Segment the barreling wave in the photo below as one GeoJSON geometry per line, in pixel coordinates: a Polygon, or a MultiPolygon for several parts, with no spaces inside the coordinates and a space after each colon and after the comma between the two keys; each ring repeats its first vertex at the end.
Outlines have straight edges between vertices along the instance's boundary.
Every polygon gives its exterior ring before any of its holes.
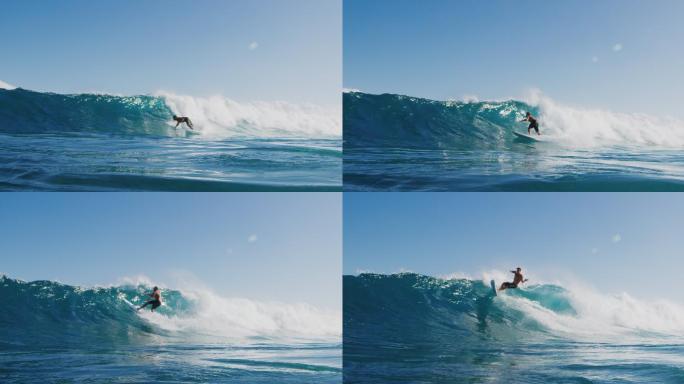
{"type": "Polygon", "coordinates": [[[410,273],[392,275],[364,274],[357,276],[344,276],[344,328],[345,340],[358,340],[362,343],[364,338],[391,340],[424,340],[432,338],[439,341],[475,342],[483,337],[498,341],[522,340],[532,342],[551,338],[578,341],[602,341],[609,342],[647,339],[655,343],[665,343],[684,338],[684,308],[668,302],[646,302],[637,300],[626,294],[615,296],[602,295],[583,289],[568,289],[555,285],[543,284],[505,291],[495,297],[488,284],[480,280],[458,279],[442,279],[410,273]]]}
{"type": "Polygon", "coordinates": [[[539,117],[542,134],[555,144],[572,148],[585,148],[611,146],[644,146],[652,148],[681,148],[684,144],[684,122],[673,118],[662,118],[641,114],[618,113],[595,109],[586,109],[564,106],[537,92],[532,93],[527,102],[514,100],[500,101],[439,101],[392,94],[375,95],[350,91],[343,95],[343,109],[345,146],[354,147],[380,146],[384,147],[466,150],[480,149],[487,150],[509,150],[521,147],[512,134],[514,130],[525,132],[527,127],[521,120],[527,110],[539,117]]]}
{"type": "Polygon", "coordinates": [[[167,92],[160,92],[154,95],[120,96],[101,94],[63,94],[36,92],[19,88],[0,89],[0,133],[52,133],[56,134],[89,132],[124,135],[179,136],[171,116],[177,115],[190,117],[194,124],[194,134],[207,139],[240,138],[267,138],[271,137],[296,138],[339,138],[341,134],[341,125],[339,113],[316,105],[300,105],[283,102],[263,102],[241,103],[219,96],[205,98],[177,95],[167,92]]]}
{"type": "Polygon", "coordinates": [[[285,342],[338,341],[341,331],[340,314],[320,310],[305,304],[262,303],[240,298],[224,298],[205,290],[185,291],[163,288],[163,304],[155,313],[148,310],[136,311],[136,307],[144,303],[151,288],[148,284],[126,285],[90,288],[72,286],[50,281],[39,281],[27,282],[0,275],[0,342],[12,344],[63,345],[86,343],[128,344],[148,342],[152,339],[203,342],[240,342],[247,343],[259,341],[285,342]]]}

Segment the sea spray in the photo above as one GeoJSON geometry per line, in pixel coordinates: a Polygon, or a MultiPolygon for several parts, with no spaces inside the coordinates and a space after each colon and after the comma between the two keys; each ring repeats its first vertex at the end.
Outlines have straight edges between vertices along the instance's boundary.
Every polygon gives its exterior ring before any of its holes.
{"type": "Polygon", "coordinates": [[[193,122],[201,127],[204,135],[215,138],[228,137],[289,137],[312,138],[341,138],[341,112],[334,108],[328,108],[310,104],[295,104],[282,101],[272,102],[259,101],[242,103],[219,95],[203,98],[179,95],[168,92],[157,92],[156,96],[162,98],[171,110],[180,115],[192,117],[193,122]]]}

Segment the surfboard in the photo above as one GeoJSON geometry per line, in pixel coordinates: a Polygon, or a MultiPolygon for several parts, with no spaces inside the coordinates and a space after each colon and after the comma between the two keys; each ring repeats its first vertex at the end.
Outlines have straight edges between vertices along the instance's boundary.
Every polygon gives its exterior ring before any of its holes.
{"type": "Polygon", "coordinates": [[[133,310],[137,312],[138,308],[138,306],[137,306],[125,298],[123,297],[120,298],[133,310]]]}
{"type": "Polygon", "coordinates": [[[493,293],[494,296],[497,296],[497,290],[495,280],[492,279],[490,282],[490,283],[493,293]]]}
{"type": "Polygon", "coordinates": [[[523,133],[515,131],[513,131],[513,134],[518,138],[524,140],[528,142],[540,142],[544,140],[538,135],[530,135],[523,133]]]}

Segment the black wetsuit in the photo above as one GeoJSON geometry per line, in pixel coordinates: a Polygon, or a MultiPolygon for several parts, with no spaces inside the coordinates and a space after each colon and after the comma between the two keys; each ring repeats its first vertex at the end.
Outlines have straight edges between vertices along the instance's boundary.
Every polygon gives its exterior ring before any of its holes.
{"type": "Polygon", "coordinates": [[[177,121],[177,126],[182,123],[186,123],[188,127],[192,129],[193,128],[193,124],[191,121],[188,117],[178,117],[174,119],[177,121]]]}
{"type": "Polygon", "coordinates": [[[530,123],[528,127],[528,132],[530,129],[534,129],[539,135],[539,126],[537,121],[534,117],[530,116],[528,116],[527,119],[530,123]]]}
{"type": "Polygon", "coordinates": [[[142,309],[144,308],[148,305],[152,305],[152,310],[154,310],[162,304],[160,300],[156,299],[152,299],[154,300],[150,300],[147,302],[142,306],[138,309],[142,309]]]}
{"type": "Polygon", "coordinates": [[[504,282],[501,287],[502,289],[517,288],[517,284],[516,284],[512,282],[504,282]]]}

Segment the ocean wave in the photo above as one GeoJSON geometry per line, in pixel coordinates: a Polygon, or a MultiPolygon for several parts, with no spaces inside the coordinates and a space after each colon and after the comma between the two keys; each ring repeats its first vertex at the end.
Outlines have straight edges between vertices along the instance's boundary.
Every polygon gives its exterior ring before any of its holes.
{"type": "Polygon", "coordinates": [[[632,146],[655,148],[680,148],[684,143],[684,121],[635,113],[619,113],[605,110],[574,107],[561,104],[535,90],[526,100],[482,101],[472,98],[467,101],[441,101],[391,94],[375,95],[350,91],[343,94],[344,133],[345,145],[352,147],[389,147],[470,150],[478,149],[509,150],[521,147],[511,132],[515,131],[526,132],[527,124],[520,121],[527,111],[538,117],[542,134],[547,141],[564,147],[577,148],[632,146]]]}
{"type": "Polygon", "coordinates": [[[137,307],[149,298],[145,295],[152,290],[148,283],[128,284],[106,287],[83,288],[50,281],[39,281],[27,282],[2,276],[0,282],[0,342],[12,344],[43,344],[100,343],[125,344],[157,340],[201,342],[205,343],[220,342],[250,343],[255,341],[290,342],[334,342],[339,340],[341,329],[340,313],[322,310],[306,304],[265,303],[242,298],[225,298],[205,289],[176,290],[162,287],[164,304],[154,312],[147,310],[136,311],[137,307]]]}
{"type": "Polygon", "coordinates": [[[345,340],[350,339],[424,339],[429,338],[470,341],[485,337],[500,341],[521,340],[535,342],[550,338],[574,341],[667,343],[684,339],[684,307],[663,300],[650,302],[636,299],[627,294],[605,295],[577,287],[569,288],[551,284],[530,285],[523,289],[507,290],[494,297],[489,284],[481,280],[459,279],[448,280],[410,273],[391,275],[365,274],[344,277],[344,327],[345,340]]]}
{"type": "Polygon", "coordinates": [[[339,138],[341,134],[340,112],[331,109],[309,104],[300,105],[284,102],[260,102],[242,103],[220,96],[204,98],[161,92],[151,95],[123,96],[103,94],[62,94],[31,91],[19,88],[7,89],[0,88],[0,118],[4,122],[0,127],[0,133],[25,134],[48,133],[76,133],[91,132],[124,135],[177,136],[182,132],[206,139],[245,138],[339,138]],[[190,117],[194,124],[194,130],[186,129],[183,124],[177,130],[172,119],[173,114],[190,117]]]}

